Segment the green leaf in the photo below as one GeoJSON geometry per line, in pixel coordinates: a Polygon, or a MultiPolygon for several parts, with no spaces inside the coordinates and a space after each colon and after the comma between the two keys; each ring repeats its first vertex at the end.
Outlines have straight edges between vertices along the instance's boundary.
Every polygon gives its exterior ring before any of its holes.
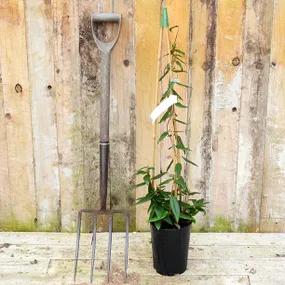
{"type": "Polygon", "coordinates": [[[164,114],[160,120],[159,123],[161,123],[166,120],[170,117],[172,116],[172,110],[170,107],[164,114]]]}
{"type": "Polygon", "coordinates": [[[173,181],[173,178],[169,178],[169,179],[163,181],[158,185],[161,186],[166,185],[167,184],[172,181],[173,181]]]}
{"type": "Polygon", "coordinates": [[[182,54],[180,55],[185,55],[185,52],[177,48],[175,48],[175,50],[176,52],[182,54]]]}
{"type": "Polygon", "coordinates": [[[165,218],[167,216],[168,212],[162,207],[158,205],[154,208],[154,212],[155,211],[157,217],[163,219],[161,218],[165,218]]]}
{"type": "Polygon", "coordinates": [[[173,225],[173,222],[169,216],[168,216],[164,218],[164,221],[169,224],[172,225],[173,225]]]}
{"type": "Polygon", "coordinates": [[[176,146],[178,149],[182,149],[182,151],[185,147],[182,140],[180,136],[177,136],[176,138],[177,144],[176,142],[176,146]]]}
{"type": "Polygon", "coordinates": [[[185,157],[182,157],[186,162],[191,164],[197,167],[199,166],[185,157]]]}
{"type": "Polygon", "coordinates": [[[181,175],[182,167],[181,163],[177,163],[175,166],[175,172],[177,176],[180,176],[181,175]]]}
{"type": "Polygon", "coordinates": [[[168,172],[174,161],[173,162],[173,158],[167,167],[166,171],[168,172]]]}
{"type": "Polygon", "coordinates": [[[183,213],[180,213],[180,218],[191,221],[193,221],[193,217],[183,213]]]}
{"type": "Polygon", "coordinates": [[[180,208],[179,203],[176,197],[172,195],[170,197],[170,206],[173,213],[176,221],[177,223],[179,222],[180,212],[180,208]]]}
{"type": "Polygon", "coordinates": [[[168,136],[169,136],[169,135],[168,131],[166,131],[162,133],[159,138],[157,143],[159,143],[168,136]]]}
{"type": "Polygon", "coordinates": [[[170,64],[168,63],[165,67],[163,74],[159,79],[159,81],[163,81],[161,80],[169,73],[170,69],[170,64]]]}
{"type": "Polygon", "coordinates": [[[151,179],[149,174],[146,174],[143,178],[143,179],[145,183],[146,184],[147,184],[151,183],[151,179]]]}
{"type": "Polygon", "coordinates": [[[160,230],[161,226],[161,221],[156,221],[158,222],[154,222],[154,224],[157,230],[160,230]]]}
{"type": "Polygon", "coordinates": [[[168,214],[167,210],[166,213],[162,216],[157,217],[159,216],[157,216],[153,218],[150,218],[149,221],[150,223],[159,221],[165,218],[168,214]]]}
{"type": "Polygon", "coordinates": [[[179,176],[175,181],[176,183],[179,187],[182,192],[186,194],[189,194],[189,191],[186,183],[183,177],[181,176],[179,176]]]}
{"type": "Polygon", "coordinates": [[[176,107],[183,108],[188,108],[188,106],[182,104],[182,103],[179,102],[175,104],[176,107]]]}
{"type": "Polygon", "coordinates": [[[131,189],[135,189],[140,187],[146,185],[145,182],[143,182],[132,186],[131,189]]]}
{"type": "Polygon", "coordinates": [[[148,193],[146,196],[138,198],[136,203],[137,205],[147,202],[151,200],[154,194],[152,193],[148,193]]]}
{"type": "Polygon", "coordinates": [[[153,177],[152,180],[155,180],[160,178],[166,174],[168,172],[161,172],[161,173],[153,177]]]}
{"type": "Polygon", "coordinates": [[[190,192],[189,195],[192,196],[197,195],[202,193],[200,192],[190,192]]]}
{"type": "Polygon", "coordinates": [[[190,86],[185,84],[179,83],[181,82],[176,82],[176,84],[187,88],[190,88],[190,86]]]}
{"type": "Polygon", "coordinates": [[[173,89],[172,90],[172,94],[177,96],[180,100],[183,100],[181,96],[173,89]]]}
{"type": "Polygon", "coordinates": [[[186,125],[188,124],[178,119],[174,119],[175,121],[181,124],[186,125]]]}
{"type": "Polygon", "coordinates": [[[183,142],[180,136],[177,136],[176,139],[177,145],[176,143],[176,148],[179,149],[183,150],[183,151],[185,155],[187,151],[190,151],[190,149],[184,146],[183,142]]]}

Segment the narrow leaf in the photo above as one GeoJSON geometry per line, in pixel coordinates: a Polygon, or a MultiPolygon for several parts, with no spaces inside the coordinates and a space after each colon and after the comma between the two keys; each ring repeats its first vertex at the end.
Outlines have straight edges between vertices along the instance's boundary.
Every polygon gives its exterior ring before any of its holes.
{"type": "Polygon", "coordinates": [[[131,189],[139,188],[140,187],[146,185],[145,182],[143,182],[132,186],[131,189]]]}
{"type": "Polygon", "coordinates": [[[186,125],[188,124],[178,119],[175,119],[175,121],[181,124],[186,125]]]}
{"type": "Polygon", "coordinates": [[[199,166],[185,157],[182,157],[186,162],[191,164],[197,167],[199,166]]]}
{"type": "Polygon", "coordinates": [[[166,131],[162,133],[159,138],[157,143],[159,143],[169,135],[168,131],[166,131]]]}
{"type": "Polygon", "coordinates": [[[182,167],[181,163],[177,163],[175,166],[175,172],[177,176],[180,176],[181,175],[182,167]]]}
{"type": "Polygon", "coordinates": [[[154,222],[154,224],[157,230],[160,230],[161,226],[161,221],[156,221],[158,222],[154,222]]]}
{"type": "Polygon", "coordinates": [[[174,161],[173,162],[173,158],[167,167],[166,171],[168,172],[174,161]]]}
{"type": "Polygon", "coordinates": [[[153,177],[152,180],[155,180],[160,178],[166,174],[168,172],[161,172],[161,173],[153,177]]]}
{"type": "Polygon", "coordinates": [[[182,104],[182,103],[179,102],[175,104],[176,107],[183,108],[188,108],[188,106],[182,104]]]}
{"type": "Polygon", "coordinates": [[[171,209],[174,215],[176,222],[178,223],[180,215],[180,208],[179,203],[176,197],[171,195],[170,198],[170,203],[171,209]]]}
{"type": "Polygon", "coordinates": [[[180,218],[191,221],[193,221],[193,217],[185,214],[184,213],[180,213],[180,218]]]}
{"type": "Polygon", "coordinates": [[[171,117],[172,113],[172,109],[170,108],[169,107],[168,111],[166,111],[160,120],[159,123],[161,123],[166,120],[170,117],[171,117]]]}

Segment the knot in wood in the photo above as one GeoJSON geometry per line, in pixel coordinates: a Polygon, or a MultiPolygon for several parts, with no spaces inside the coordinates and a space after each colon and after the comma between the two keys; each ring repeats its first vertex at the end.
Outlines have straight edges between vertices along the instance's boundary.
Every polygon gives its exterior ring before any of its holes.
{"type": "Polygon", "coordinates": [[[15,89],[16,93],[22,93],[23,89],[21,85],[18,83],[15,85],[15,89]]]}
{"type": "Polygon", "coordinates": [[[240,58],[238,57],[236,57],[232,59],[232,65],[234,66],[238,66],[240,63],[240,58]]]}

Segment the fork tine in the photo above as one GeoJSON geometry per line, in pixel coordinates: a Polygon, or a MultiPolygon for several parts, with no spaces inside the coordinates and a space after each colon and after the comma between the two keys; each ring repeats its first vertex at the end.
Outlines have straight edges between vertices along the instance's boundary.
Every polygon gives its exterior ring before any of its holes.
{"type": "Polygon", "coordinates": [[[79,211],[78,214],[77,230],[76,243],[75,257],[74,274],[74,284],[76,281],[77,270],[78,264],[79,253],[80,239],[81,227],[82,213],[83,212],[79,211]]]}
{"type": "Polygon", "coordinates": [[[111,257],[112,243],[112,233],[113,219],[112,212],[109,217],[109,234],[108,249],[107,266],[107,279],[108,283],[110,279],[111,261],[111,257]]]}
{"type": "Polygon", "coordinates": [[[91,264],[90,279],[90,283],[93,284],[94,267],[95,263],[95,259],[96,243],[96,238],[97,222],[97,216],[98,215],[94,214],[93,219],[93,227],[92,244],[92,251],[91,264]]]}
{"type": "Polygon", "coordinates": [[[125,218],[126,231],[125,240],[125,279],[125,283],[127,282],[128,272],[128,258],[129,242],[129,213],[126,213],[125,218]]]}

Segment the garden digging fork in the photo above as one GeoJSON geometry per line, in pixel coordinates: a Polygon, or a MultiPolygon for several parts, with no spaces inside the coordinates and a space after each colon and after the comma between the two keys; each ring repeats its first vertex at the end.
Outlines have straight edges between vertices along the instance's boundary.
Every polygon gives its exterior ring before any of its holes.
{"type": "Polygon", "coordinates": [[[108,183],[109,161],[109,128],[110,82],[111,52],[118,39],[121,27],[121,14],[113,13],[106,13],[92,14],[91,19],[91,26],[94,39],[97,46],[101,52],[102,60],[102,92],[100,100],[100,186],[100,210],[90,209],[81,209],[78,213],[78,218],[76,244],[74,271],[74,284],[76,281],[77,269],[78,265],[82,215],[87,213],[93,217],[93,228],[91,258],[90,281],[91,285],[93,282],[94,269],[95,263],[96,241],[96,231],[97,217],[100,215],[104,215],[108,217],[108,229],[109,234],[108,243],[107,268],[107,280],[110,281],[111,261],[112,239],[113,215],[117,214],[123,215],[125,219],[125,269],[125,282],[127,278],[128,260],[129,236],[129,225],[130,215],[128,210],[118,210],[106,209],[108,183]],[[116,35],[112,40],[108,41],[100,39],[99,33],[100,25],[106,25],[104,24],[118,25],[118,29],[116,35]]]}

